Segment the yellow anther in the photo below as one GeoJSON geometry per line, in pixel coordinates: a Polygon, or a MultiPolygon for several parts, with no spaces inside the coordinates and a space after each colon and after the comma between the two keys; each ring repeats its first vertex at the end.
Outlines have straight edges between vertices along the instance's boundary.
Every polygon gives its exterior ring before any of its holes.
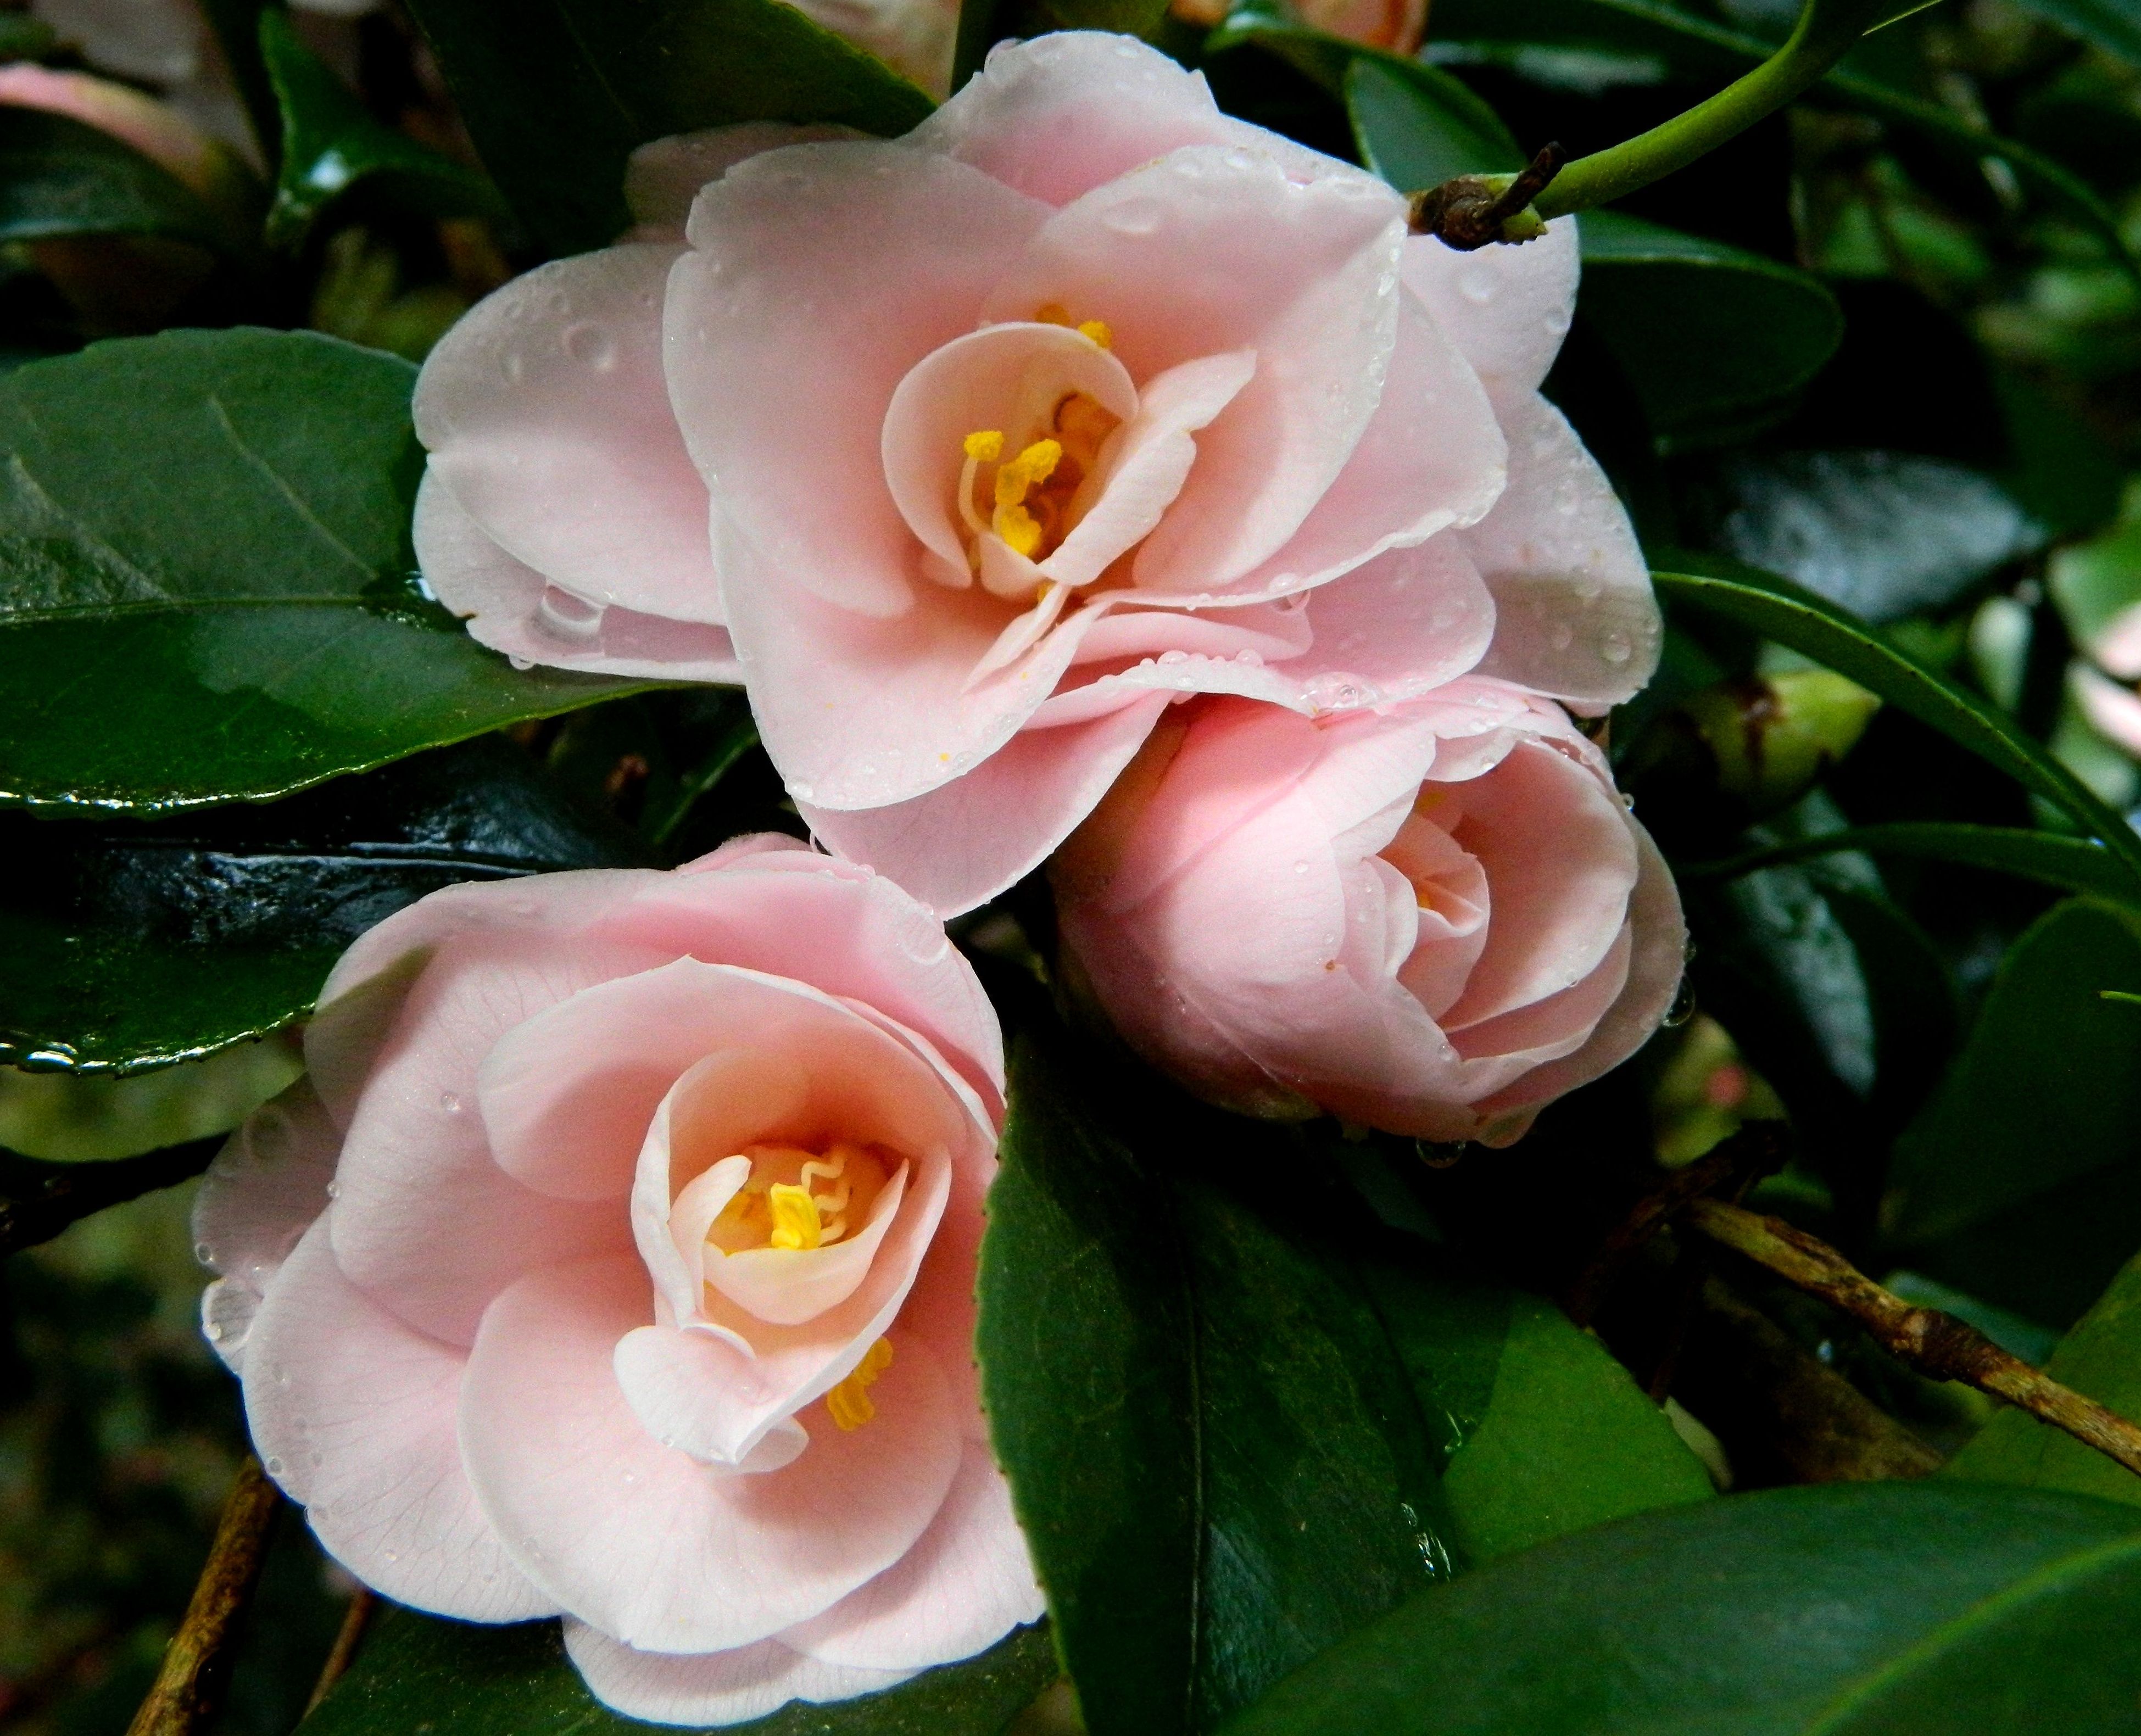
{"type": "Polygon", "coordinates": [[[1001,457],[1006,436],[999,430],[984,430],[972,432],[965,436],[962,445],[966,457],[980,462],[993,462],[1001,457]]]}
{"type": "Polygon", "coordinates": [[[1039,548],[1043,536],[1043,529],[1021,504],[999,505],[993,516],[993,528],[1004,543],[1021,555],[1031,559],[1039,548]]]}
{"type": "Polygon", "coordinates": [[[768,1188],[768,1202],[774,1224],[769,1240],[770,1247],[789,1250],[808,1250],[819,1247],[824,1235],[818,1205],[807,1187],[775,1183],[768,1188]]]}
{"type": "Polygon", "coordinates": [[[1075,328],[1100,348],[1108,350],[1112,345],[1112,332],[1110,327],[1105,322],[1095,319],[1080,322],[1075,328]]]}
{"type": "Polygon", "coordinates": [[[826,1405],[834,1422],[843,1432],[851,1432],[874,1419],[876,1408],[867,1396],[867,1389],[890,1366],[894,1355],[888,1340],[880,1338],[871,1345],[855,1370],[826,1394],[826,1405]]]}
{"type": "Polygon", "coordinates": [[[1063,450],[1061,442],[1052,439],[1041,439],[1025,447],[1016,458],[1002,465],[995,480],[995,501],[998,507],[1014,506],[1023,501],[1029,489],[1046,481],[1061,460],[1063,450]]]}
{"type": "Polygon", "coordinates": [[[1061,303],[1050,302],[1037,308],[1033,317],[1036,322],[1066,327],[1072,326],[1073,322],[1067,309],[1061,303]]]}

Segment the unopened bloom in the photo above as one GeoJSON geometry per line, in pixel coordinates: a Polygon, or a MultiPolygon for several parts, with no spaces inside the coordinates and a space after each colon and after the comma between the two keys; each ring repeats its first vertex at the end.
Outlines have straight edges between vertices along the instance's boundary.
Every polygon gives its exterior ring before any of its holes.
{"type": "Polygon", "coordinates": [[[1520,1136],[1544,1104],[1619,1064],[1654,1032],[1672,1002],[1682,971],[1686,938],[1677,897],[1662,858],[1618,797],[1602,756],[1558,707],[1503,683],[1475,676],[1403,706],[1315,720],[1237,699],[1194,701],[1166,719],[1116,789],[1060,854],[1053,868],[1064,947],[1079,979],[1134,1047],[1208,1099],[1246,1112],[1294,1117],[1322,1111],[1401,1134],[1504,1145],[1520,1136]]]}
{"type": "Polygon", "coordinates": [[[483,641],[524,659],[598,670],[745,681],[767,749],[818,835],[948,912],[980,902],[1037,864],[1096,802],[1177,694],[1235,692],[1310,716],[1406,699],[1479,666],[1593,708],[1632,694],[1655,661],[1657,617],[1633,534],[1602,474],[1537,389],[1568,327],[1577,273],[1573,224],[1528,245],[1462,256],[1406,233],[1403,199],[1375,177],[1219,113],[1201,78],[1127,38],[1070,32],[997,49],[985,71],[912,134],[893,143],[736,128],[671,152],[705,171],[688,215],[642,205],[644,241],[549,266],[500,290],[433,352],[417,391],[418,429],[431,455],[416,532],[426,578],[483,641]]]}
{"type": "Polygon", "coordinates": [[[212,1168],[196,1211],[201,1253],[224,1275],[204,1299],[208,1335],[240,1375],[257,1448],[332,1556],[402,1603],[475,1621],[565,1614],[567,1649],[598,1696],[632,1716],[700,1725],[754,1719],[790,1699],[840,1699],[982,1650],[1042,1607],[1004,1484],[988,1453],[971,1360],[975,1261],[1002,1103],[1000,1033],[980,986],[928,912],[869,873],[769,838],[740,841],[677,873],[594,872],[450,888],[389,918],[344,956],[306,1036],[309,1077],[252,1119],[212,1168]]]}

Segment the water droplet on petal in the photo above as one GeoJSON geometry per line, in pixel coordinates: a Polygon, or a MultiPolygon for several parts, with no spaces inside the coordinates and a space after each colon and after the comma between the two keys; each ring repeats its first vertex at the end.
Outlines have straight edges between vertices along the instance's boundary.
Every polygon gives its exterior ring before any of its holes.
{"type": "Polygon", "coordinates": [[[264,1462],[263,1468],[271,1477],[280,1477],[284,1468],[283,1463],[280,1457],[270,1456],[264,1462]]]}
{"type": "Polygon", "coordinates": [[[458,1114],[462,1109],[462,1101],[458,1094],[451,1091],[442,1092],[439,1100],[441,1110],[448,1114],[458,1114]]]}
{"type": "Polygon", "coordinates": [[[1498,275],[1494,267],[1481,260],[1475,260],[1469,263],[1459,273],[1458,287],[1460,295],[1468,302],[1476,306],[1486,306],[1494,298],[1499,285],[1498,275]]]}
{"type": "Polygon", "coordinates": [[[566,328],[561,342],[567,354],[575,361],[600,373],[613,370],[618,358],[618,345],[613,334],[603,325],[593,322],[579,322],[566,328]]]}
{"type": "Polygon", "coordinates": [[[1633,655],[1633,646],[1630,637],[1625,632],[1617,631],[1606,635],[1601,644],[1601,655],[1607,663],[1617,666],[1627,663],[1633,655]]]}
{"type": "Polygon", "coordinates": [[[570,643],[581,644],[590,642],[598,637],[605,612],[604,607],[556,586],[546,586],[539,602],[535,622],[536,627],[551,637],[570,643]]]}

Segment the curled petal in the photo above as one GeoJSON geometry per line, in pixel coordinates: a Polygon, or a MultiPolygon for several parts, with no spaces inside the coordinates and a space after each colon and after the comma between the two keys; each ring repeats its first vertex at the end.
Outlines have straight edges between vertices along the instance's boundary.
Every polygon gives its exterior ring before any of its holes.
{"type": "Polygon", "coordinates": [[[627,1716],[665,1724],[714,1728],[757,1720],[794,1701],[829,1702],[882,1691],[910,1678],[917,1670],[877,1671],[834,1665],[801,1655],[775,1639],[721,1652],[677,1655],[636,1650],[581,1621],[568,1619],[564,1625],[566,1651],[597,1699],[627,1716]]]}

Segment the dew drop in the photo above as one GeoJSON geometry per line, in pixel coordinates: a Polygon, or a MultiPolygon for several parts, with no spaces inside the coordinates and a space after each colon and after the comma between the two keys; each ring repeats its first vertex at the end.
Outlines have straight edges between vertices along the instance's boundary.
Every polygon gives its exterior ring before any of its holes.
{"type": "Polygon", "coordinates": [[[1483,261],[1475,260],[1469,263],[1459,273],[1458,288],[1464,299],[1475,306],[1484,307],[1493,301],[1497,293],[1498,279],[1494,268],[1483,261]]]}
{"type": "Polygon", "coordinates": [[[196,1243],[194,1252],[197,1261],[204,1266],[214,1265],[213,1250],[208,1242],[203,1241],[196,1243]]]}
{"type": "Polygon", "coordinates": [[[500,361],[500,371],[507,386],[518,386],[523,380],[525,371],[525,360],[519,351],[509,350],[502,356],[500,361]]]}
{"type": "Polygon", "coordinates": [[[562,337],[563,347],[570,358],[600,373],[613,371],[618,361],[618,347],[614,337],[607,327],[595,322],[580,322],[567,327],[562,337]]]}
{"type": "Polygon", "coordinates": [[[1306,860],[1296,861],[1293,866],[1293,872],[1299,875],[1304,875],[1308,873],[1310,865],[1306,860]]]}
{"type": "Polygon", "coordinates": [[[1556,625],[1550,633],[1550,642],[1553,649],[1562,651],[1568,649],[1573,638],[1573,628],[1565,623],[1556,625]]]}
{"type": "Polygon", "coordinates": [[[1152,234],[1159,229],[1164,216],[1163,206],[1157,199],[1140,198],[1125,201],[1105,212],[1102,219],[1105,226],[1118,234],[1132,236],[1141,236],[1152,234]]]}
{"type": "Polygon", "coordinates": [[[1617,666],[1627,663],[1634,653],[1632,642],[1627,633],[1617,631],[1607,634],[1601,643],[1601,655],[1608,664],[1617,666]]]}
{"type": "Polygon", "coordinates": [[[566,642],[585,644],[598,637],[605,612],[604,607],[552,584],[545,587],[537,612],[535,626],[549,637],[566,642]]]}
{"type": "Polygon", "coordinates": [[[1683,976],[1671,1006],[1665,1016],[1662,1023],[1666,1029],[1676,1029],[1687,1024],[1692,1018],[1696,1010],[1696,996],[1692,979],[1683,976]]]}
{"type": "Polygon", "coordinates": [[[1161,654],[1157,661],[1164,666],[1177,666],[1189,661],[1189,654],[1184,651],[1179,649],[1171,649],[1161,654]]]}
{"type": "Polygon", "coordinates": [[[448,1114],[458,1114],[462,1109],[462,1101],[458,1094],[451,1091],[442,1092],[439,1100],[441,1110],[448,1114]]]}
{"type": "Polygon", "coordinates": [[[332,1179],[326,1183],[325,1191],[327,1198],[332,1201],[339,1197],[341,1192],[341,1184],[338,1180],[332,1179]]]}
{"type": "Polygon", "coordinates": [[[263,1468],[271,1477],[278,1477],[283,1473],[284,1468],[283,1460],[278,1456],[270,1456],[264,1462],[263,1468]]]}

